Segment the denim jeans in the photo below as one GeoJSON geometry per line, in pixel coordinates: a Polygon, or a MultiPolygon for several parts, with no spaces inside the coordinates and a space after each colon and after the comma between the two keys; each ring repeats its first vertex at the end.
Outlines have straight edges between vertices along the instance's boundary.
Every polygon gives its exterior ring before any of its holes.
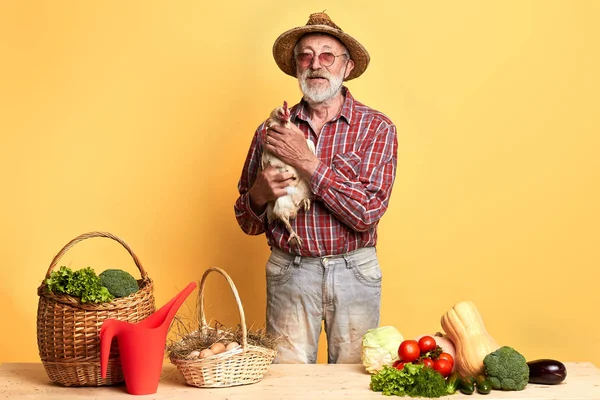
{"type": "Polygon", "coordinates": [[[266,266],[267,292],[267,332],[281,338],[275,363],[316,363],[320,333],[323,320],[327,339],[328,363],[360,363],[362,338],[366,331],[379,325],[382,274],[374,246],[337,256],[319,257],[304,257],[290,255],[274,247],[266,266]]]}

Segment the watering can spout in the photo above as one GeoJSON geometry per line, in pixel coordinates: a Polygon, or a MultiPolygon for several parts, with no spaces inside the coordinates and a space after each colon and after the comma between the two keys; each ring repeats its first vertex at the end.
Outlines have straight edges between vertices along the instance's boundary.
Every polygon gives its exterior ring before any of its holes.
{"type": "Polygon", "coordinates": [[[139,395],[156,393],[161,374],[167,335],[170,325],[178,310],[189,295],[197,286],[196,282],[191,282],[177,295],[150,316],[136,324],[113,319],[108,319],[103,322],[100,333],[101,367],[102,377],[105,378],[108,364],[111,342],[116,336],[119,346],[119,353],[127,390],[131,394],[139,395]]]}
{"type": "Polygon", "coordinates": [[[176,296],[158,310],[144,320],[139,322],[138,325],[142,326],[147,329],[155,329],[160,328],[167,332],[175,315],[185,300],[198,284],[192,282],[176,296]]]}

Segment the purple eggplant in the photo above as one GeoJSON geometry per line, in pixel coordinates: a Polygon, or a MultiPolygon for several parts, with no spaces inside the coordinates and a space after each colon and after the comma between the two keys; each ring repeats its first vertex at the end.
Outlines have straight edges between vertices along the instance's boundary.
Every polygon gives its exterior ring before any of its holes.
{"type": "Polygon", "coordinates": [[[559,361],[550,359],[540,359],[527,362],[529,369],[529,383],[549,385],[559,384],[566,379],[567,373],[565,365],[559,361]]]}

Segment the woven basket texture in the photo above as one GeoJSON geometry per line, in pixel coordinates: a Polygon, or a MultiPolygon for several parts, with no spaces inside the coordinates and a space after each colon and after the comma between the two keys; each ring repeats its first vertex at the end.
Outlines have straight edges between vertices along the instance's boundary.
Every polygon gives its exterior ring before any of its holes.
{"type": "Polygon", "coordinates": [[[90,232],[77,237],[65,245],[52,261],[45,277],[38,289],[37,336],[39,355],[50,381],[66,386],[101,386],[118,384],[124,381],[119,355],[117,341],[113,342],[110,354],[106,379],[101,377],[99,332],[104,319],[117,319],[133,323],[137,323],[154,313],[155,309],[153,283],[142,266],[138,258],[123,240],[107,232],[90,232]],[[48,289],[45,282],[60,259],[71,247],[84,240],[97,237],[107,238],[117,241],[129,252],[141,274],[141,279],[138,279],[139,290],[131,295],[103,303],[81,303],[79,299],[69,295],[52,293],[48,289]]]}
{"type": "Polygon", "coordinates": [[[206,279],[210,273],[215,272],[219,273],[225,277],[233,293],[238,306],[241,321],[242,337],[241,346],[219,354],[200,359],[186,359],[170,356],[171,363],[175,365],[184,378],[188,385],[199,387],[226,387],[250,384],[261,381],[276,355],[276,350],[248,344],[246,323],[242,304],[236,288],[230,276],[222,269],[215,267],[211,267],[204,274],[202,278],[198,300],[200,308],[200,316],[201,326],[199,332],[203,333],[207,330],[216,330],[207,324],[204,309],[204,291],[206,279]]]}

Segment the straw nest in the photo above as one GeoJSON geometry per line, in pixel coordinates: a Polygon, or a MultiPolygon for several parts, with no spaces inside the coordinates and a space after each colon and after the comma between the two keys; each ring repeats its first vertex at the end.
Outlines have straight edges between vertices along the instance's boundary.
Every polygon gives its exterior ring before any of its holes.
{"type": "MultiPolygon", "coordinates": [[[[243,339],[242,325],[238,324],[235,328],[229,328],[217,321],[214,322],[214,327],[193,324],[184,318],[176,316],[174,320],[174,337],[167,344],[167,354],[170,358],[183,359],[202,358],[201,355],[204,350],[211,349],[216,349],[220,342],[224,347],[222,351],[226,349],[236,347],[242,343],[243,339]]],[[[257,346],[269,349],[276,350],[280,339],[271,335],[266,330],[266,326],[255,329],[247,328],[247,343],[251,346],[257,346]]]]}

